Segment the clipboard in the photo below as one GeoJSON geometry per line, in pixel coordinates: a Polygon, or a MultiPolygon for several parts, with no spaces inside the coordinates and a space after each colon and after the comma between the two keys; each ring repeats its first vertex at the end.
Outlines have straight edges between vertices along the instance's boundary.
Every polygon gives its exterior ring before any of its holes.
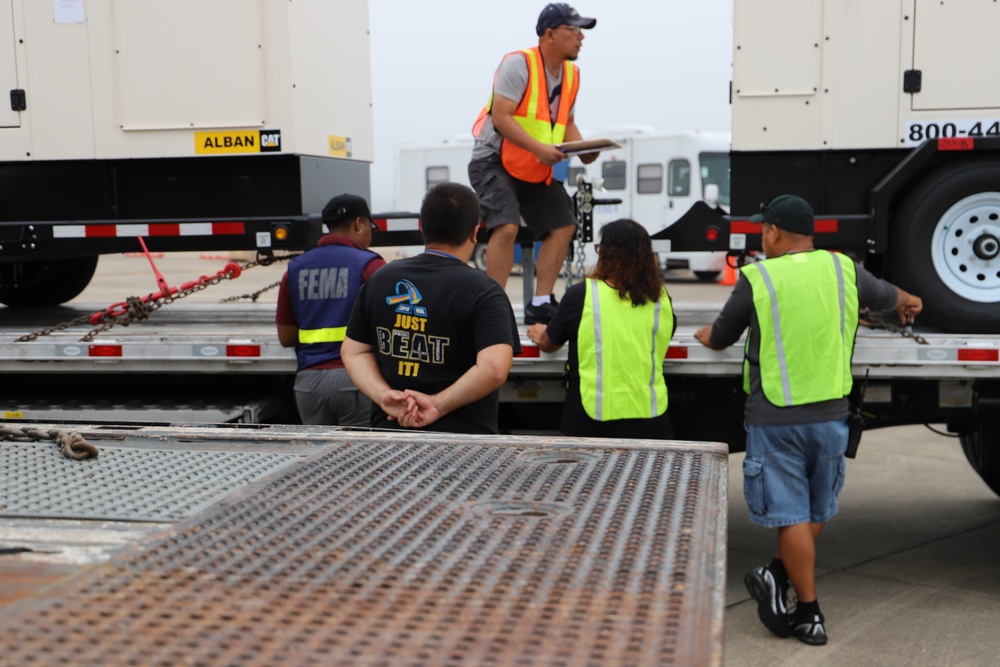
{"type": "Polygon", "coordinates": [[[608,139],[593,139],[591,140],[586,140],[565,142],[557,145],[557,147],[569,156],[598,151],[622,148],[619,144],[612,140],[608,139]]]}

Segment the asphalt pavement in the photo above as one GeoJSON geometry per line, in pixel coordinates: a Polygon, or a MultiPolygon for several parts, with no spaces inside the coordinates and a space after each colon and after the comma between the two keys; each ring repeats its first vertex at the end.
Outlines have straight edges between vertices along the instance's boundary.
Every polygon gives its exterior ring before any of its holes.
{"type": "Polygon", "coordinates": [[[772,635],[758,620],[755,603],[744,588],[743,575],[753,567],[768,563],[774,552],[774,531],[750,524],[742,494],[742,454],[730,456],[727,606],[725,617],[725,653],[727,666],[918,666],[981,667],[1000,664],[1000,634],[996,628],[1000,607],[1000,500],[979,478],[965,460],[957,439],[936,435],[923,426],[905,426],[865,432],[857,459],[848,461],[845,487],[840,497],[840,511],[821,535],[817,551],[817,591],[830,639],[825,647],[810,647],[793,638],[781,639],[772,635]]]}

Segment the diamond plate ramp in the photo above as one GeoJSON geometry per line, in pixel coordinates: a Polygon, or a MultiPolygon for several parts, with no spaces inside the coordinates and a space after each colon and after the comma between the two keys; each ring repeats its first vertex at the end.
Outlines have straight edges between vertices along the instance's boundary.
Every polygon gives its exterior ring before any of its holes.
{"type": "Polygon", "coordinates": [[[622,442],[548,439],[544,448],[525,438],[392,436],[353,437],[238,493],[177,526],[172,534],[123,554],[48,592],[46,598],[6,608],[0,621],[0,656],[15,665],[554,665],[721,665],[724,594],[726,448],[685,443],[626,445],[622,442]]]}
{"type": "Polygon", "coordinates": [[[172,522],[190,516],[231,492],[302,457],[288,454],[247,452],[132,449],[102,445],[98,458],[68,463],[56,447],[48,443],[0,443],[0,517],[67,518],[102,520],[172,522]]]}

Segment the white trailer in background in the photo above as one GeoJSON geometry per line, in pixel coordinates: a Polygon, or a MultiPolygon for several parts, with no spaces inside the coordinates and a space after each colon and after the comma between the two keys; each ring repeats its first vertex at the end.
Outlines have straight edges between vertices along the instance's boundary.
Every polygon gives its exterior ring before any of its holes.
{"type": "Polygon", "coordinates": [[[431,187],[442,182],[455,182],[468,185],[469,181],[467,168],[471,157],[473,141],[470,136],[436,143],[415,144],[401,144],[398,148],[396,168],[395,209],[401,211],[418,211],[424,195],[431,187]]]}
{"type": "MultiPolygon", "coordinates": [[[[597,205],[594,209],[595,238],[601,226],[618,218],[633,218],[654,234],[670,226],[698,200],[728,212],[729,196],[729,134],[719,132],[656,132],[649,128],[616,129],[603,135],[618,142],[622,148],[602,152],[598,161],[584,166],[577,157],[568,161],[565,183],[570,193],[575,192],[578,177],[582,175],[596,186],[595,196],[602,200],[619,199],[621,203],[597,205]]],[[[450,181],[468,184],[467,166],[472,152],[472,138],[428,144],[404,144],[400,146],[397,163],[396,210],[416,211],[425,192],[436,183],[450,181]]],[[[725,254],[716,252],[671,253],[668,241],[657,241],[656,246],[664,270],[691,270],[701,280],[715,280],[724,268],[725,254]]],[[[591,242],[585,248],[585,263],[589,265],[597,259],[591,242]]],[[[481,263],[480,251],[477,255],[477,266],[481,263]]]]}

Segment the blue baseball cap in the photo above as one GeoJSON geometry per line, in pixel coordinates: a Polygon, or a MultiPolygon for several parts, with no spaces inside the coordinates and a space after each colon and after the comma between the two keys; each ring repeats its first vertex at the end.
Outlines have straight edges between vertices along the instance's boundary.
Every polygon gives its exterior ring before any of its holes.
{"type": "Polygon", "coordinates": [[[554,29],[562,25],[575,26],[585,29],[593,29],[597,23],[595,18],[580,16],[576,9],[565,3],[550,3],[541,11],[536,27],[536,35],[541,36],[549,29],[554,29]]]}

